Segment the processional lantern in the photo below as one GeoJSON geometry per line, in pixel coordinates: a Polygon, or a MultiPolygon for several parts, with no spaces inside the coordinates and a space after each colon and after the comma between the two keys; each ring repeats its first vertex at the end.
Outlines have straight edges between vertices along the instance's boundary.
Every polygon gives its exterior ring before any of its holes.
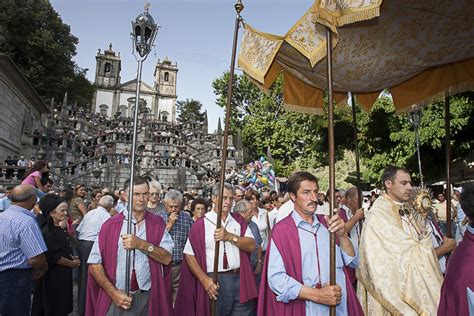
{"type": "Polygon", "coordinates": [[[158,32],[159,27],[154,21],[153,17],[148,12],[149,8],[149,4],[146,4],[145,7],[144,12],[139,15],[132,23],[132,33],[131,33],[134,50],[141,58],[145,59],[151,50],[155,39],[158,32]]]}
{"type": "MultiPolygon", "coordinates": [[[[151,50],[159,27],[149,13],[149,4],[147,3],[144,8],[144,12],[139,15],[132,23],[132,33],[131,33],[133,49],[133,53],[138,63],[137,72],[135,103],[133,121],[133,130],[131,154],[129,190],[128,194],[127,207],[128,219],[132,218],[133,192],[135,169],[137,142],[139,105],[142,70],[142,66],[143,62],[147,57],[151,50]]],[[[125,292],[130,295],[130,277],[131,273],[130,269],[131,257],[131,251],[127,250],[126,258],[125,279],[125,292]]],[[[132,220],[128,220],[127,225],[127,234],[131,234],[132,230],[132,220]]]]}

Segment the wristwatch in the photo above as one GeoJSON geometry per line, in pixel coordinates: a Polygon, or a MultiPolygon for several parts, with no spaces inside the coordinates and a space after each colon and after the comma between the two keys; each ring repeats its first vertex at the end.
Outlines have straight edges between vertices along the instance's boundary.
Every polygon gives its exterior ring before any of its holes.
{"type": "Polygon", "coordinates": [[[147,246],[147,250],[148,254],[152,253],[154,250],[154,248],[153,244],[150,243],[148,247],[147,246]]]}
{"type": "Polygon", "coordinates": [[[238,242],[238,236],[234,235],[233,236],[231,242],[234,244],[238,242]]]}

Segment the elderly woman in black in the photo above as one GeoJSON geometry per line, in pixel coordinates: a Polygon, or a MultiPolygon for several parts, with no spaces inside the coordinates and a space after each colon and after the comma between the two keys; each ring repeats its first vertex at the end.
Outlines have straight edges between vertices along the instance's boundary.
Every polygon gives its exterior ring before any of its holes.
{"type": "Polygon", "coordinates": [[[32,309],[31,315],[38,316],[63,316],[67,315],[73,311],[73,292],[72,269],[80,266],[80,260],[72,256],[71,238],[67,232],[66,227],[68,204],[60,197],[54,194],[47,194],[40,199],[39,206],[47,222],[42,231],[44,239],[48,249],[46,255],[49,268],[47,272],[43,277],[39,279],[35,285],[32,309]]]}

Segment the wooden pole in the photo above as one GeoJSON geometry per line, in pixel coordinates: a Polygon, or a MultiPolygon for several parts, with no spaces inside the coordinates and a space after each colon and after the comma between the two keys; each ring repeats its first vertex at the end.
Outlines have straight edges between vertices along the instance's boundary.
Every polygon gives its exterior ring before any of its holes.
{"type": "Polygon", "coordinates": [[[451,204],[451,184],[450,180],[451,176],[451,159],[450,136],[450,97],[446,95],[444,104],[445,116],[445,152],[446,174],[446,216],[447,232],[446,236],[449,238],[452,238],[452,233],[451,204]]]}
{"type": "MultiPolygon", "coordinates": [[[[328,92],[328,132],[329,154],[329,176],[330,196],[329,198],[330,218],[334,215],[335,199],[335,158],[334,149],[335,145],[334,136],[334,115],[333,92],[332,63],[332,37],[331,30],[326,26],[327,56],[327,70],[328,92]]],[[[335,244],[335,234],[330,232],[330,285],[336,285],[335,263],[336,261],[335,244]]],[[[336,316],[336,309],[333,305],[330,309],[330,316],[336,316]]]]}
{"type": "Polygon", "coordinates": [[[356,109],[355,95],[351,92],[350,94],[351,100],[352,116],[354,143],[354,147],[356,162],[356,185],[358,189],[358,193],[359,203],[358,207],[361,208],[362,206],[362,194],[361,185],[360,164],[360,160],[358,142],[358,130],[357,126],[356,109]]]}
{"type": "MultiPolygon", "coordinates": [[[[244,8],[241,0],[238,0],[234,7],[236,11],[232,52],[228,87],[224,133],[222,145],[221,155],[220,186],[217,206],[217,216],[216,229],[221,228],[222,210],[222,205],[224,190],[225,174],[227,155],[227,149],[229,130],[230,122],[231,104],[233,92],[233,85],[235,69],[235,65],[237,45],[238,35],[240,24],[242,20],[240,14],[244,8]]],[[[217,285],[218,279],[218,266],[219,258],[220,242],[216,242],[215,245],[214,264],[213,271],[213,280],[217,285]]],[[[211,314],[212,316],[216,315],[216,301],[211,299],[211,314]]]]}

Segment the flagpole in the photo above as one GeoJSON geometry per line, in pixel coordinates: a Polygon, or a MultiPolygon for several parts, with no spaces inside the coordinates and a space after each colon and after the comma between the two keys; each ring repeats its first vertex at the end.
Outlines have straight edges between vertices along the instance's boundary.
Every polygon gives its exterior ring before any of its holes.
{"type": "MultiPolygon", "coordinates": [[[[334,136],[334,115],[333,92],[332,53],[332,36],[331,31],[327,26],[326,28],[327,56],[327,72],[328,94],[328,132],[329,154],[329,183],[330,189],[329,206],[330,210],[329,215],[330,219],[334,215],[335,199],[335,158],[334,149],[335,145],[334,136]]],[[[330,231],[330,285],[336,285],[335,264],[336,259],[335,246],[335,234],[330,231]]],[[[336,310],[334,306],[330,306],[330,316],[336,316],[336,310]]]]}
{"type": "MultiPolygon", "coordinates": [[[[222,210],[222,206],[224,190],[225,174],[227,155],[228,138],[230,122],[231,104],[233,92],[233,85],[235,69],[236,52],[237,48],[238,33],[242,19],[240,13],[243,11],[244,7],[241,0],[238,0],[234,7],[236,11],[232,52],[228,88],[226,110],[226,114],[223,140],[222,144],[221,157],[220,186],[218,200],[216,207],[217,207],[217,216],[216,229],[221,228],[222,210]]],[[[213,280],[216,285],[218,282],[218,269],[219,257],[220,243],[218,240],[215,244],[214,262],[213,273],[213,280]]],[[[216,315],[216,301],[211,298],[211,314],[212,316],[216,315]]]]}

